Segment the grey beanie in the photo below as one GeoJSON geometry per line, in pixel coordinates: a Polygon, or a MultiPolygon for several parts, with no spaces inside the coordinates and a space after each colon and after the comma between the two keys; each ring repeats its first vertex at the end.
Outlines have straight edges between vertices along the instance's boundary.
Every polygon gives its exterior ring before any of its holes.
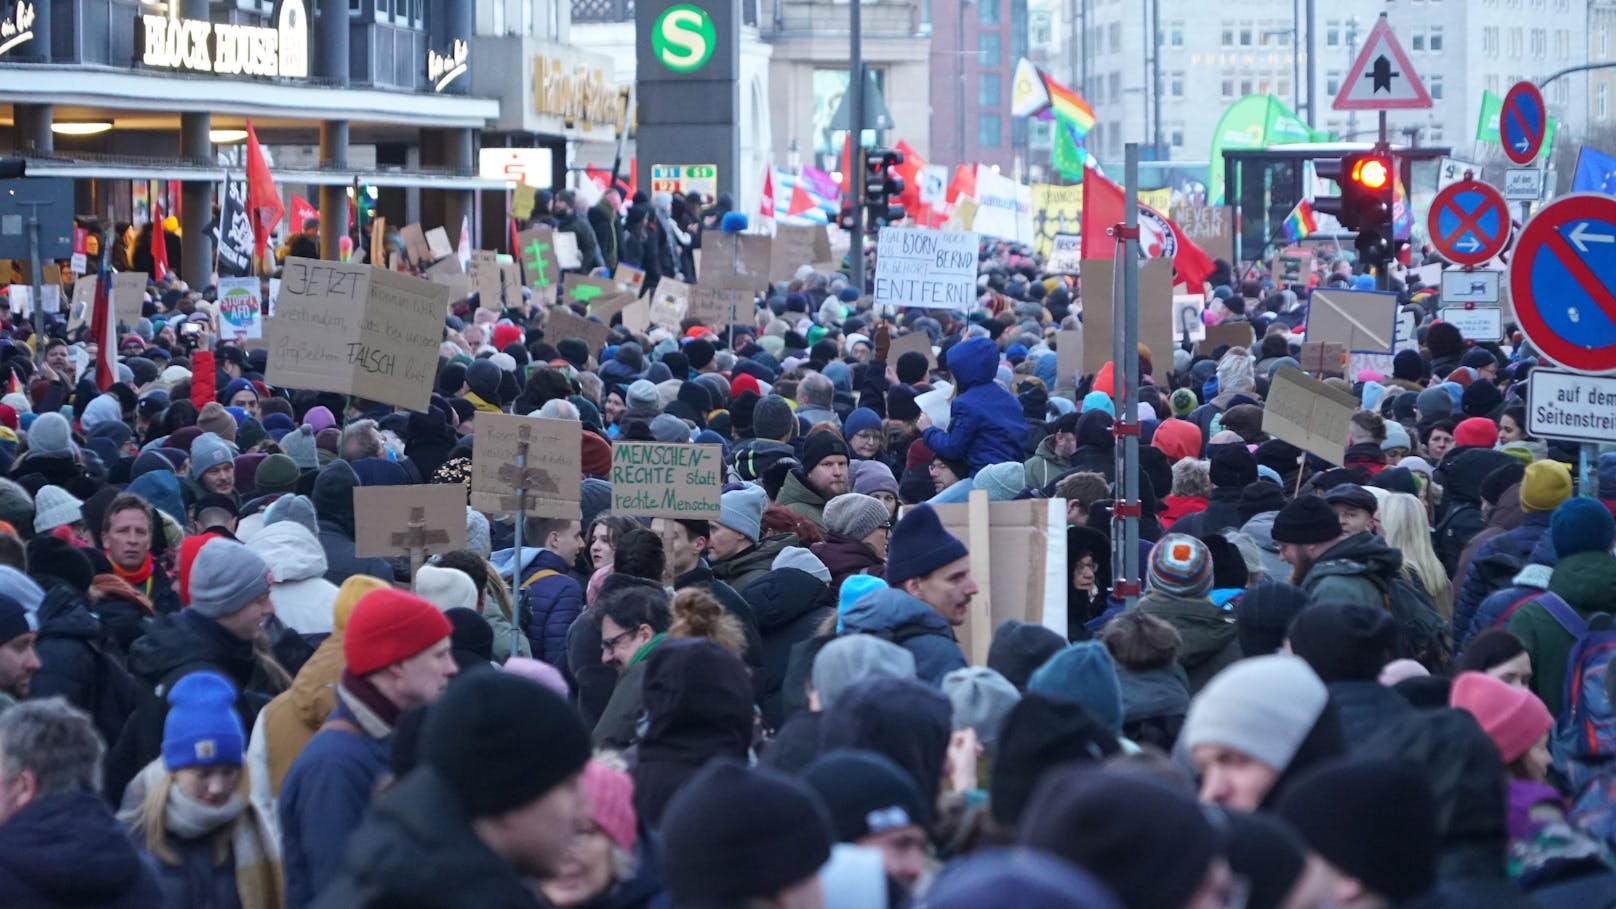
{"type": "Polygon", "coordinates": [[[949,698],[953,708],[952,725],[955,732],[969,727],[974,729],[978,740],[991,754],[995,749],[1000,731],[1012,708],[1019,702],[1021,694],[1007,679],[995,670],[984,667],[966,667],[947,673],[942,680],[942,693],[949,698]]]}
{"type": "Polygon", "coordinates": [[[784,398],[775,394],[769,394],[760,399],[754,406],[753,427],[756,438],[770,441],[790,440],[798,423],[790,406],[784,398]]]}
{"type": "Polygon", "coordinates": [[[300,470],[311,470],[319,468],[318,452],[312,427],[306,424],[286,434],[278,443],[283,453],[291,457],[300,470]]]}
{"type": "Polygon", "coordinates": [[[986,491],[990,501],[1013,501],[1025,487],[1025,468],[1021,462],[1004,462],[983,467],[972,480],[972,488],[986,491]]]}
{"type": "Polygon", "coordinates": [[[718,523],[756,542],[761,534],[761,516],[768,504],[767,493],[760,486],[748,485],[740,489],[722,493],[720,499],[720,515],[718,523]]]}
{"type": "Polygon", "coordinates": [[[1220,672],[1192,699],[1179,742],[1188,750],[1202,744],[1214,744],[1242,753],[1283,774],[1328,703],[1328,689],[1302,658],[1289,654],[1276,654],[1243,659],[1220,672]]]}
{"type": "Polygon", "coordinates": [[[34,500],[25,487],[9,479],[0,477],[0,518],[18,528],[32,526],[35,509],[34,500]]]}
{"type": "Polygon", "coordinates": [[[209,470],[220,465],[232,462],[236,455],[236,448],[217,434],[209,432],[201,434],[193,441],[190,451],[190,464],[189,471],[191,479],[198,480],[209,470]]]}
{"type": "Polygon", "coordinates": [[[35,498],[34,530],[36,534],[46,533],[58,527],[83,520],[82,508],[83,502],[63,488],[53,485],[46,485],[40,489],[35,498]]]}
{"type": "Polygon", "coordinates": [[[206,543],[198,553],[191,567],[189,587],[191,598],[190,609],[201,615],[215,619],[234,614],[269,591],[270,579],[268,565],[247,546],[222,538],[215,538],[206,543]]]}
{"type": "Polygon", "coordinates": [[[467,510],[467,541],[466,548],[482,557],[486,560],[491,554],[492,550],[491,535],[491,528],[487,517],[468,505],[467,510]]]}
{"type": "Polygon", "coordinates": [[[1415,406],[1419,417],[1422,421],[1434,420],[1449,415],[1454,408],[1452,397],[1445,390],[1438,387],[1431,387],[1417,394],[1415,406]]]}
{"type": "Polygon", "coordinates": [[[775,557],[771,564],[771,569],[791,568],[809,574],[828,586],[832,577],[830,570],[819,557],[805,547],[789,546],[782,549],[775,557]]]}
{"type": "Polygon", "coordinates": [[[652,421],[650,427],[652,436],[659,442],[670,443],[688,443],[691,439],[690,429],[682,419],[668,414],[660,414],[652,421]]]}
{"type": "Polygon", "coordinates": [[[640,378],[628,386],[625,399],[628,410],[640,413],[654,412],[661,407],[660,396],[655,385],[649,381],[640,378]]]}
{"type": "Polygon", "coordinates": [[[318,536],[317,512],[310,498],[302,495],[282,495],[269,505],[264,514],[263,523],[265,527],[278,522],[292,522],[302,525],[318,536]]]}
{"type": "Polygon", "coordinates": [[[29,454],[44,456],[58,456],[72,454],[71,427],[67,420],[60,413],[50,412],[38,415],[28,430],[27,437],[29,454]]]}
{"type": "Polygon", "coordinates": [[[855,540],[862,540],[878,528],[891,522],[890,515],[885,505],[870,496],[857,493],[848,493],[832,498],[825,506],[823,515],[827,531],[855,540]]]}
{"type": "Polygon", "coordinates": [[[826,645],[814,658],[811,675],[813,687],[818,696],[822,713],[831,710],[840,695],[872,679],[881,678],[916,679],[915,658],[908,650],[894,643],[868,635],[854,634],[840,637],[826,645]]]}

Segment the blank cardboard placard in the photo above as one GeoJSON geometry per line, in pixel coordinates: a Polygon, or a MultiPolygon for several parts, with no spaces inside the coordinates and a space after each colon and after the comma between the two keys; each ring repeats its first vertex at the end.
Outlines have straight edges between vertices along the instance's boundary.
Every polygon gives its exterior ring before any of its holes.
{"type": "Polygon", "coordinates": [[[632,332],[637,333],[644,333],[649,330],[651,318],[651,301],[649,297],[639,297],[625,306],[622,310],[622,325],[632,332]]]}
{"type": "Polygon", "coordinates": [[[355,554],[361,557],[384,557],[411,556],[412,560],[464,548],[467,540],[466,489],[460,483],[395,486],[355,487],[353,493],[355,524],[355,554]]]}
{"type": "Polygon", "coordinates": [[[676,332],[680,330],[681,323],[689,311],[692,285],[671,278],[662,278],[655,287],[650,299],[649,318],[651,323],[676,332]]]}
{"type": "Polygon", "coordinates": [[[1299,361],[1303,370],[1311,375],[1324,377],[1344,375],[1346,349],[1344,345],[1334,342],[1303,342],[1300,346],[1299,361]]]}
{"type": "Polygon", "coordinates": [[[937,363],[930,340],[930,335],[924,331],[912,331],[908,333],[892,338],[889,347],[887,362],[895,365],[902,354],[913,351],[922,354],[926,358],[929,369],[937,369],[937,363]]]}
{"type": "Polygon", "coordinates": [[[1056,386],[1052,393],[1064,396],[1074,400],[1078,378],[1083,375],[1084,354],[1083,329],[1078,329],[1059,330],[1056,337],[1057,371],[1056,386]]]}
{"type": "Polygon", "coordinates": [[[1399,315],[1396,295],[1391,293],[1329,289],[1320,288],[1313,291],[1308,305],[1305,338],[1310,341],[1341,342],[1349,352],[1359,351],[1385,353],[1392,352],[1396,335],[1396,325],[1399,315]]]}
{"type": "Polygon", "coordinates": [[[709,234],[703,234],[703,258],[698,284],[716,289],[756,291],[768,283],[771,255],[771,240],[766,236],[747,234],[709,234]]]}
{"type": "MultiPolygon", "coordinates": [[[[560,235],[547,227],[538,227],[517,234],[516,258],[527,286],[536,291],[551,289],[560,283],[560,273],[565,264],[559,260],[557,245],[560,235]]],[[[569,234],[564,234],[570,239],[576,240],[569,234]]]]}
{"type": "Polygon", "coordinates": [[[486,250],[474,250],[468,263],[467,276],[472,288],[479,295],[479,308],[498,311],[502,297],[502,282],[497,252],[486,250]]]}
{"type": "Polygon", "coordinates": [[[750,319],[755,296],[753,291],[714,288],[698,284],[692,288],[686,317],[696,319],[703,325],[716,331],[721,330],[731,322],[732,312],[738,321],[744,322],[750,319]]]}
{"type": "Polygon", "coordinates": [[[832,254],[826,225],[819,224],[807,225],[780,224],[777,228],[771,244],[768,276],[770,281],[791,281],[801,266],[832,262],[832,254]]]}
{"type": "Polygon", "coordinates": [[[126,326],[133,326],[141,316],[145,293],[148,282],[148,275],[143,272],[120,272],[113,275],[111,289],[116,320],[126,326]]]}
{"type": "Polygon", "coordinates": [[[610,324],[612,317],[620,312],[637,299],[636,295],[631,292],[619,292],[596,298],[589,306],[590,315],[599,318],[602,322],[610,324]]]}
{"type": "Polygon", "coordinates": [[[448,299],[448,289],[424,280],[363,265],[290,257],[285,264],[275,315],[265,326],[268,355],[267,379],[277,386],[345,393],[419,412],[429,408],[448,299]]]}
{"type": "Polygon", "coordinates": [[[517,488],[524,489],[524,512],[532,516],[577,519],[581,514],[580,498],[581,476],[581,424],[573,420],[556,420],[500,413],[487,412],[476,414],[472,464],[471,503],[477,510],[492,514],[516,512],[518,503],[517,488]],[[516,466],[525,444],[525,469],[516,466]]]}
{"type": "Polygon", "coordinates": [[[580,317],[565,307],[558,306],[547,309],[547,316],[544,328],[546,340],[553,344],[570,337],[583,339],[589,347],[591,355],[598,355],[604,345],[609,334],[609,327],[603,323],[580,317]]]}
{"type": "Polygon", "coordinates": [[[412,263],[422,265],[430,262],[432,258],[430,248],[426,240],[422,227],[419,223],[411,223],[400,228],[400,239],[404,244],[406,254],[412,263]]]}
{"type": "Polygon", "coordinates": [[[616,514],[639,517],[663,517],[697,519],[714,519],[720,516],[720,494],[724,472],[721,446],[680,443],[634,442],[620,441],[614,444],[611,474],[612,495],[611,510],[616,514]]]}
{"type": "Polygon", "coordinates": [[[1342,465],[1351,416],[1360,408],[1355,397],[1304,373],[1295,367],[1286,365],[1274,372],[1263,412],[1263,431],[1336,465],[1342,465]]]}
{"type": "Polygon", "coordinates": [[[387,220],[384,216],[376,215],[372,227],[369,254],[369,263],[378,267],[385,267],[385,253],[387,246],[387,220]]]}
{"type": "Polygon", "coordinates": [[[424,272],[424,278],[447,288],[450,301],[462,300],[469,297],[475,289],[471,277],[462,270],[458,258],[450,256],[435,263],[424,272]]]}
{"type": "MultiPolygon", "coordinates": [[[[1139,312],[1138,324],[1139,339],[1151,352],[1152,375],[1158,385],[1165,386],[1173,360],[1174,338],[1171,318],[1173,301],[1171,261],[1166,259],[1149,259],[1139,269],[1138,290],[1139,312]]],[[[1114,306],[1112,296],[1113,261],[1109,259],[1090,259],[1082,263],[1083,317],[1083,368],[1090,373],[1097,372],[1103,364],[1112,360],[1114,306]]]]}
{"type": "Polygon", "coordinates": [[[518,220],[525,220],[529,219],[536,204],[537,187],[523,182],[518,184],[513,188],[512,203],[512,213],[518,220]]]}
{"type": "Polygon", "coordinates": [[[576,235],[570,232],[561,232],[555,234],[553,253],[555,258],[561,269],[577,269],[582,268],[581,250],[578,244],[576,235]]]}
{"type": "Polygon", "coordinates": [[[454,256],[454,250],[444,227],[438,226],[425,233],[425,238],[431,256],[436,259],[454,256]]]}
{"type": "Polygon", "coordinates": [[[1220,347],[1251,347],[1254,342],[1254,332],[1250,323],[1239,321],[1210,326],[1206,326],[1204,338],[1196,343],[1196,351],[1209,355],[1220,347]]]}
{"type": "Polygon", "coordinates": [[[95,291],[97,276],[92,274],[79,278],[74,284],[70,305],[68,331],[72,330],[88,318],[94,303],[95,291]]]}
{"type": "Polygon", "coordinates": [[[972,503],[933,505],[945,530],[966,543],[973,562],[973,577],[981,589],[977,599],[986,601],[982,610],[974,609],[956,634],[973,666],[985,664],[993,630],[1009,619],[1042,625],[1064,635],[1066,631],[1066,549],[1057,542],[1064,539],[1066,524],[1065,499],[1034,499],[985,503],[976,507],[977,521],[972,522],[972,503]],[[988,565],[985,578],[976,565],[988,565]]]}

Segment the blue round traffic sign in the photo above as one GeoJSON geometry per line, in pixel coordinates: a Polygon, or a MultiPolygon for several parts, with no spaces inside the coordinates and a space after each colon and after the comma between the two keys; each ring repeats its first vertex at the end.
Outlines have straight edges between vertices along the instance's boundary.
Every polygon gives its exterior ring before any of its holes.
{"type": "Polygon", "coordinates": [[[1467,179],[1449,185],[1436,195],[1428,212],[1427,233],[1437,252],[1449,261],[1459,265],[1472,266],[1483,264],[1503,251],[1508,241],[1511,225],[1507,204],[1499,192],[1487,184],[1467,179]]]}
{"type": "Polygon", "coordinates": [[[1544,208],[1522,228],[1509,268],[1511,300],[1520,326],[1530,343],[1548,358],[1566,368],[1583,373],[1616,373],[1616,297],[1609,288],[1616,288],[1616,198],[1587,192],[1561,197],[1544,208]]]}
{"type": "Polygon", "coordinates": [[[1528,165],[1536,159],[1544,141],[1547,127],[1547,115],[1544,101],[1537,87],[1531,82],[1523,81],[1515,84],[1506,94],[1500,110],[1499,137],[1507,157],[1516,164],[1528,165]]]}

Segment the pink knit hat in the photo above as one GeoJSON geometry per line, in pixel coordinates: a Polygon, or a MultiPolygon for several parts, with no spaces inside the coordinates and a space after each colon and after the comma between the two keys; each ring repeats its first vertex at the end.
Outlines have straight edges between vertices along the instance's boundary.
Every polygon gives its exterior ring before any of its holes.
{"type": "Polygon", "coordinates": [[[1540,699],[1529,690],[1513,686],[1480,672],[1464,672],[1457,676],[1450,691],[1449,706],[1471,712],[1499,750],[1506,765],[1524,756],[1553,726],[1554,720],[1540,699]]]}
{"type": "Polygon", "coordinates": [[[569,687],[560,671],[553,666],[540,660],[525,657],[513,656],[504,663],[501,668],[506,671],[538,683],[564,698],[570,696],[569,687]]]}
{"type": "Polygon", "coordinates": [[[633,782],[627,773],[610,768],[596,760],[590,760],[580,776],[580,788],[588,798],[592,820],[624,852],[633,854],[637,835],[637,820],[633,805],[633,782]]]}

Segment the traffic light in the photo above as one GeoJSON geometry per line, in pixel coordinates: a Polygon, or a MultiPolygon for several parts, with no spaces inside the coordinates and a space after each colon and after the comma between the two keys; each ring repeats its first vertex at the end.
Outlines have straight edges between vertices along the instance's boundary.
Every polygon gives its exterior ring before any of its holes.
{"type": "Polygon", "coordinates": [[[891,201],[905,191],[905,183],[895,168],[905,162],[903,152],[889,149],[871,148],[865,154],[865,174],[864,203],[867,210],[866,220],[868,229],[873,231],[884,225],[903,220],[907,216],[904,207],[891,201]]]}
{"type": "Polygon", "coordinates": [[[1392,256],[1393,231],[1394,160],[1388,150],[1377,148],[1371,151],[1350,153],[1337,158],[1315,160],[1314,166],[1317,176],[1336,182],[1340,196],[1316,196],[1311,206],[1315,211],[1336,216],[1343,228],[1357,232],[1356,246],[1362,263],[1380,268],[1392,256]]]}

